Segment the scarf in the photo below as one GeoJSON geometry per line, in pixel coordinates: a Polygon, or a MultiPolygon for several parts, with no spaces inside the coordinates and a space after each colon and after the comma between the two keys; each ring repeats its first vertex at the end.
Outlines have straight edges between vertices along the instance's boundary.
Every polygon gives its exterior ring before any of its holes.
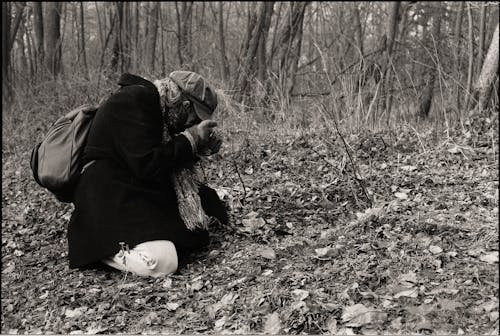
{"type": "MultiPolygon", "coordinates": [[[[196,163],[191,166],[180,168],[174,171],[171,177],[177,199],[180,216],[187,228],[192,231],[196,229],[207,229],[209,220],[202,207],[200,198],[198,193],[200,184],[200,168],[196,163]]],[[[178,110],[170,108],[179,102],[181,96],[181,92],[178,86],[168,77],[154,82],[159,92],[162,107],[163,121],[163,133],[162,142],[165,143],[171,141],[172,137],[168,130],[168,124],[174,123],[178,116],[173,112],[178,110]]]]}

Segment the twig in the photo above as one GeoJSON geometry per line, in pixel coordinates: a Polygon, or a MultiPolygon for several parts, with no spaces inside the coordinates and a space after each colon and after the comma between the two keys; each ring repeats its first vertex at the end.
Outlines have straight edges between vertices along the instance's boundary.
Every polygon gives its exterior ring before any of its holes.
{"type": "MultiPolygon", "coordinates": [[[[339,129],[336,119],[335,115],[332,113],[332,119],[333,119],[336,130],[344,145],[345,149],[350,161],[353,168],[354,173],[354,177],[359,183],[371,207],[373,203],[370,196],[369,196],[360,173],[350,154],[347,144],[344,138],[339,129]],[[358,177],[357,175],[359,175],[359,179],[358,177]]],[[[320,103],[325,111],[327,111],[327,110],[323,102],[320,102],[320,103]]],[[[356,195],[355,194],[355,199],[357,199],[356,195]]]]}
{"type": "Polygon", "coordinates": [[[230,161],[233,163],[233,164],[239,179],[242,185],[244,194],[243,197],[243,202],[241,203],[244,203],[246,199],[246,188],[242,178],[241,177],[240,172],[239,174],[238,168],[234,159],[230,161]]]}
{"type": "Polygon", "coordinates": [[[318,152],[313,148],[311,147],[312,150],[323,160],[328,164],[334,168],[336,170],[341,173],[342,173],[342,171],[330,162],[318,152]]]}

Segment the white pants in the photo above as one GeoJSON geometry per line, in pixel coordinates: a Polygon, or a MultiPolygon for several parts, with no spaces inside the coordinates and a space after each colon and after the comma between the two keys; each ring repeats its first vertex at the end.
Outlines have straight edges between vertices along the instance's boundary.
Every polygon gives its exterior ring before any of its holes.
{"type": "Polygon", "coordinates": [[[156,240],[142,243],[127,251],[122,250],[113,256],[102,260],[105,264],[122,271],[127,271],[142,276],[146,276],[159,277],[168,275],[173,273],[177,270],[178,264],[178,258],[176,249],[173,243],[167,240],[156,240]]]}

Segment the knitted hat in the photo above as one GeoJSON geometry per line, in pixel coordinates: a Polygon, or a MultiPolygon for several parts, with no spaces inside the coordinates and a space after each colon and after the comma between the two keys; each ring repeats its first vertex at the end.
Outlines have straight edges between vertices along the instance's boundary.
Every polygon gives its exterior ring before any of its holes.
{"type": "Polygon", "coordinates": [[[183,93],[187,94],[188,98],[192,101],[195,111],[199,118],[203,120],[210,119],[217,106],[217,95],[204,78],[199,74],[189,71],[173,71],[169,76],[178,86],[183,93]]]}

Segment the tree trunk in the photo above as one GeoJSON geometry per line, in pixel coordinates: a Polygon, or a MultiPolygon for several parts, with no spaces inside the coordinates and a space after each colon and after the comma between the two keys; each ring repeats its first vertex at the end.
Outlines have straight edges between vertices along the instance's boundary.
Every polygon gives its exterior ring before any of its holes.
{"type": "Polygon", "coordinates": [[[123,73],[123,67],[122,44],[122,37],[123,15],[123,2],[115,2],[117,14],[117,21],[115,25],[114,38],[114,42],[112,51],[111,66],[112,71],[117,74],[118,70],[123,73]],[[120,66],[120,69],[117,67],[120,66]]]}
{"type": "Polygon", "coordinates": [[[358,3],[355,2],[351,5],[353,5],[353,11],[355,35],[357,44],[359,51],[360,56],[361,58],[364,54],[363,38],[361,21],[360,20],[360,15],[359,10],[358,3]]]}
{"type": "MultiPolygon", "coordinates": [[[[431,109],[435,83],[437,76],[439,72],[439,64],[435,64],[435,69],[427,72],[428,83],[427,82],[423,92],[421,98],[418,108],[418,116],[421,118],[427,118],[431,109]]],[[[430,37],[431,42],[435,42],[436,50],[436,54],[440,50],[439,45],[440,38],[441,14],[441,8],[435,8],[434,13],[432,21],[431,38],[430,37]]]]}
{"type": "Polygon", "coordinates": [[[301,2],[293,3],[292,1],[289,14],[285,20],[289,24],[285,24],[280,34],[277,56],[278,68],[278,73],[286,75],[286,70],[291,65],[290,61],[298,55],[292,55],[293,45],[298,32],[301,28],[306,7],[311,2],[301,2]]]}
{"type": "Polygon", "coordinates": [[[283,6],[283,2],[279,2],[278,9],[277,13],[275,17],[275,23],[273,31],[273,37],[270,50],[270,54],[269,59],[272,61],[274,59],[274,55],[276,50],[276,41],[279,36],[279,29],[278,29],[281,17],[282,8],[283,6]]]}
{"type": "Polygon", "coordinates": [[[35,56],[37,60],[38,65],[44,64],[44,36],[43,19],[43,15],[42,2],[32,2],[33,8],[33,22],[35,41],[35,56]]]}
{"type": "MultiPolygon", "coordinates": [[[[19,61],[20,61],[19,73],[28,69],[28,61],[26,53],[25,37],[24,39],[25,33],[24,24],[21,24],[18,29],[19,33],[15,38],[13,35],[13,40],[16,40],[18,52],[20,53],[19,61]]],[[[15,72],[15,67],[14,70],[15,72]]]]}
{"type": "MultiPolygon", "coordinates": [[[[455,23],[454,36],[456,40],[456,45],[454,54],[455,60],[455,73],[457,77],[456,81],[461,82],[461,72],[460,57],[461,33],[462,24],[463,10],[465,2],[460,2],[455,23]]],[[[460,111],[461,105],[461,90],[457,84],[456,100],[457,102],[457,111],[460,111]]]]}
{"type": "Polygon", "coordinates": [[[81,52],[83,60],[83,64],[85,76],[88,77],[88,67],[86,53],[85,38],[84,17],[84,13],[83,2],[80,2],[80,32],[81,42],[80,44],[81,48],[81,52]]]}
{"type": "Polygon", "coordinates": [[[473,29],[472,14],[472,10],[469,3],[467,3],[468,26],[469,58],[468,70],[467,77],[467,86],[465,94],[465,99],[464,108],[468,111],[469,105],[470,97],[472,93],[471,91],[473,71],[474,48],[473,47],[473,29]]]}
{"type": "Polygon", "coordinates": [[[166,72],[166,54],[164,37],[164,33],[165,27],[168,27],[167,17],[164,16],[162,9],[163,6],[160,3],[159,12],[159,17],[160,33],[159,40],[160,38],[161,67],[161,77],[165,77],[167,75],[166,72]]]}
{"type": "Polygon", "coordinates": [[[61,37],[60,24],[62,4],[61,2],[47,2],[46,5],[47,10],[46,15],[45,43],[46,66],[49,72],[52,76],[57,77],[61,70],[61,37]]]}
{"type": "Polygon", "coordinates": [[[176,11],[177,17],[177,25],[178,29],[177,33],[178,39],[178,52],[179,64],[181,68],[184,67],[190,69],[194,68],[192,63],[193,57],[191,43],[192,10],[193,4],[192,0],[187,2],[181,2],[179,10],[179,2],[175,2],[176,11]]]}
{"type": "Polygon", "coordinates": [[[257,52],[257,66],[256,73],[257,77],[262,84],[266,81],[266,76],[268,65],[268,61],[266,55],[266,46],[273,12],[274,2],[267,4],[267,8],[265,10],[263,19],[261,27],[261,36],[258,41],[257,52]]]}
{"type": "Polygon", "coordinates": [[[160,2],[151,2],[149,9],[149,22],[148,35],[146,36],[147,40],[147,45],[146,49],[148,62],[147,63],[150,72],[154,74],[155,66],[155,56],[156,44],[158,28],[158,20],[159,8],[160,2]]]}
{"type": "Polygon", "coordinates": [[[139,2],[135,2],[134,27],[133,45],[134,55],[134,67],[135,71],[137,71],[139,67],[139,55],[138,51],[139,47],[140,25],[139,2]]]}
{"type": "Polygon", "coordinates": [[[230,73],[229,72],[229,66],[226,54],[226,50],[224,30],[223,9],[223,4],[222,0],[218,5],[218,27],[219,45],[220,49],[221,69],[221,77],[226,83],[229,78],[230,73]]]}
{"type": "Polygon", "coordinates": [[[11,11],[11,2],[2,2],[2,78],[3,76],[2,85],[2,98],[9,100],[11,97],[11,89],[10,58],[11,54],[10,45],[11,11]]]}
{"type": "Polygon", "coordinates": [[[33,80],[35,73],[35,58],[33,50],[34,46],[33,41],[33,37],[32,30],[29,23],[29,19],[31,16],[31,8],[29,7],[28,6],[27,19],[24,24],[24,28],[26,32],[26,42],[28,58],[29,66],[29,78],[33,80]]]}
{"type": "Polygon", "coordinates": [[[126,72],[130,70],[131,58],[130,49],[131,51],[131,40],[132,28],[131,30],[132,25],[131,10],[132,2],[124,2],[123,15],[123,19],[122,17],[123,22],[122,33],[122,57],[123,67],[126,72]]]}
{"type": "Polygon", "coordinates": [[[97,20],[98,28],[98,33],[100,44],[101,49],[103,48],[104,44],[104,30],[102,26],[100,10],[97,2],[94,2],[95,7],[96,11],[97,20]]]}
{"type": "Polygon", "coordinates": [[[477,93],[479,100],[479,104],[478,104],[480,111],[486,109],[490,100],[491,93],[493,85],[497,76],[499,67],[499,25],[497,24],[496,28],[492,37],[490,45],[484,62],[482,68],[480,75],[475,85],[475,89],[477,93]]]}
{"type": "Polygon", "coordinates": [[[476,73],[480,73],[479,72],[483,63],[483,59],[485,34],[486,14],[486,8],[487,8],[485,4],[482,4],[480,10],[479,31],[478,52],[478,56],[476,62],[476,69],[477,69],[476,73]]]}
{"type": "Polygon", "coordinates": [[[260,5],[259,14],[256,16],[257,20],[251,31],[248,42],[248,47],[244,51],[242,59],[242,66],[240,70],[238,78],[236,82],[238,94],[238,98],[242,98],[248,91],[248,87],[249,81],[255,77],[256,71],[256,64],[258,67],[257,51],[258,53],[261,38],[265,38],[269,29],[270,21],[270,17],[272,13],[274,2],[262,2],[260,5]]]}
{"type": "MultiPolygon", "coordinates": [[[[392,102],[392,97],[389,92],[391,91],[392,87],[392,57],[393,47],[398,25],[399,17],[400,2],[396,1],[390,3],[389,14],[386,38],[384,39],[385,43],[384,58],[384,64],[381,77],[382,78],[382,82],[379,90],[387,95],[386,99],[379,99],[382,106],[382,110],[386,109],[390,109],[392,102]]],[[[389,120],[390,114],[390,110],[387,110],[387,120],[389,120]]]]}

